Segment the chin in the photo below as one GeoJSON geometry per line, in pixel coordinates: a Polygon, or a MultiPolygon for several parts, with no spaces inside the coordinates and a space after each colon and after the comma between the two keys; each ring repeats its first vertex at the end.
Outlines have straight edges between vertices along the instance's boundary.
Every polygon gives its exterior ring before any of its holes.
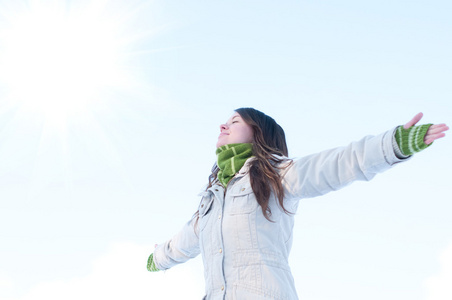
{"type": "Polygon", "coordinates": [[[227,141],[225,141],[220,137],[217,142],[216,144],[216,148],[218,148],[227,144],[228,144],[227,141]]]}

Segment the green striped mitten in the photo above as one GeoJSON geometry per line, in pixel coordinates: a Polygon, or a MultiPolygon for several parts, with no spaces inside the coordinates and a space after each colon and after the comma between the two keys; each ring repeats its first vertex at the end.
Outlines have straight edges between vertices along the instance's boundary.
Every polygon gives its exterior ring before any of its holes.
{"type": "Polygon", "coordinates": [[[153,252],[149,257],[147,263],[147,270],[151,272],[155,272],[160,271],[156,266],[153,259],[153,252]]]}
{"type": "Polygon", "coordinates": [[[423,124],[425,125],[413,126],[407,129],[404,129],[403,126],[399,126],[396,131],[395,138],[400,150],[404,156],[408,156],[412,155],[425,149],[433,143],[428,144],[428,145],[424,143],[424,138],[428,130],[433,124],[423,124]]]}

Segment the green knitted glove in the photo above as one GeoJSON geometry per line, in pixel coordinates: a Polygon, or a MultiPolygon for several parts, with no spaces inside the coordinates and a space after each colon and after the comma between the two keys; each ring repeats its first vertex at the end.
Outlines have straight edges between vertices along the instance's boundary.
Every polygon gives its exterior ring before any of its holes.
{"type": "Polygon", "coordinates": [[[399,126],[396,131],[395,138],[398,145],[403,155],[409,156],[421,151],[429,147],[432,143],[428,145],[424,143],[424,138],[429,128],[432,124],[423,124],[425,125],[413,126],[407,129],[404,129],[403,126],[399,126]]]}
{"type": "Polygon", "coordinates": [[[156,266],[153,259],[153,253],[149,256],[147,264],[147,270],[151,272],[155,272],[160,271],[156,266]]]}

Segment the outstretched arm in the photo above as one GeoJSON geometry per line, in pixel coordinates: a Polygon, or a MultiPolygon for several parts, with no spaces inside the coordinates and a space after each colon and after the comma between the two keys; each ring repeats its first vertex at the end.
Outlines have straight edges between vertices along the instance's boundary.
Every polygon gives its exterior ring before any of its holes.
{"type": "Polygon", "coordinates": [[[164,243],[155,247],[154,253],[149,256],[147,267],[149,271],[153,272],[168,269],[177,264],[183,263],[190,259],[195,257],[200,253],[198,233],[196,227],[196,218],[192,218],[189,222],[187,222],[180,232],[171,239],[164,243]]]}
{"type": "Polygon", "coordinates": [[[385,171],[414,153],[423,150],[435,140],[445,136],[444,132],[449,129],[445,124],[429,125],[423,126],[423,135],[417,135],[417,130],[424,125],[413,126],[419,122],[423,115],[420,113],[403,126],[396,127],[396,131],[404,129],[412,133],[404,136],[399,140],[407,143],[407,148],[416,150],[411,153],[402,151],[401,155],[396,154],[405,146],[394,139],[394,129],[377,136],[368,136],[359,141],[351,143],[347,146],[328,150],[315,154],[293,160],[293,164],[282,171],[283,183],[287,199],[298,199],[318,196],[344,187],[356,180],[370,180],[378,173],[385,171]],[[414,146],[410,144],[420,136],[420,142],[414,146]]]}

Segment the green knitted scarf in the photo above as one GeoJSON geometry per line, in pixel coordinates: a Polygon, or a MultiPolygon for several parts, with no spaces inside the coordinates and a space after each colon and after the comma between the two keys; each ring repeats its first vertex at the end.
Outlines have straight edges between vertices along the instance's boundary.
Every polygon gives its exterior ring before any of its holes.
{"type": "Polygon", "coordinates": [[[220,170],[217,175],[218,179],[225,188],[229,182],[242,167],[247,159],[252,156],[252,143],[240,143],[238,144],[230,144],[219,147],[216,151],[217,157],[217,164],[220,170]]]}
{"type": "Polygon", "coordinates": [[[430,146],[431,144],[428,145],[424,143],[424,138],[429,128],[433,124],[423,124],[425,125],[413,126],[407,129],[404,129],[403,126],[399,126],[396,131],[395,138],[398,145],[403,155],[409,156],[421,151],[430,146]]]}

